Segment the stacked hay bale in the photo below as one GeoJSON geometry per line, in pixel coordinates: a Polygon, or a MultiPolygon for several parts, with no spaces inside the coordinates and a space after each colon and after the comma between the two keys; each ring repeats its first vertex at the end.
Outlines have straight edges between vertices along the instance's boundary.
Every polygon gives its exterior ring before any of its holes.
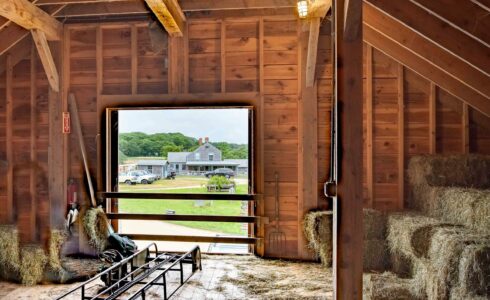
{"type": "Polygon", "coordinates": [[[412,300],[423,299],[414,296],[411,290],[412,280],[400,278],[394,274],[389,272],[385,272],[381,274],[363,274],[363,300],[412,300]]]}
{"type": "Polygon", "coordinates": [[[473,155],[429,156],[421,156],[415,157],[410,160],[408,171],[411,191],[407,206],[420,211],[427,215],[439,218],[449,222],[466,226],[480,232],[486,233],[490,232],[490,196],[490,156],[473,155]]]}
{"type": "Polygon", "coordinates": [[[364,209],[363,212],[364,249],[363,256],[363,268],[365,272],[375,271],[380,272],[389,269],[390,261],[386,240],[387,216],[382,212],[372,209],[364,209]]]}
{"type": "MultiPolygon", "coordinates": [[[[363,214],[364,240],[364,255],[363,259],[365,271],[385,271],[389,266],[389,256],[386,241],[386,215],[379,211],[372,209],[364,209],[363,214]]],[[[314,251],[324,265],[328,267],[332,265],[332,211],[317,211],[306,214],[303,224],[305,235],[309,243],[309,247],[314,251]]]]}
{"type": "MultiPolygon", "coordinates": [[[[392,256],[408,263],[402,270],[402,276],[412,277],[412,291],[416,297],[434,299],[458,299],[483,297],[490,296],[490,266],[487,261],[490,257],[490,236],[473,232],[462,226],[447,223],[433,218],[423,216],[413,213],[398,213],[390,215],[388,219],[388,242],[392,256]]],[[[394,269],[395,273],[400,271],[394,269]]]]}
{"type": "Polygon", "coordinates": [[[303,227],[305,234],[309,246],[325,266],[330,267],[332,266],[332,211],[317,211],[315,212],[310,212],[306,214],[303,223],[303,227]]]}

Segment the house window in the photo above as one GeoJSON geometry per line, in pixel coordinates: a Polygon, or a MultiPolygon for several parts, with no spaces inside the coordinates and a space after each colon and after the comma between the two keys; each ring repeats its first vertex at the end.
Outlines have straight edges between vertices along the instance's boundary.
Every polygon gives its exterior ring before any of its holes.
{"type": "Polygon", "coordinates": [[[196,160],[200,160],[200,153],[195,153],[195,158],[196,160]]]}
{"type": "Polygon", "coordinates": [[[209,155],[209,161],[213,161],[214,159],[214,155],[215,154],[211,153],[209,155]]]}
{"type": "Polygon", "coordinates": [[[148,166],[147,169],[149,173],[152,173],[153,170],[152,166],[148,166]]]}

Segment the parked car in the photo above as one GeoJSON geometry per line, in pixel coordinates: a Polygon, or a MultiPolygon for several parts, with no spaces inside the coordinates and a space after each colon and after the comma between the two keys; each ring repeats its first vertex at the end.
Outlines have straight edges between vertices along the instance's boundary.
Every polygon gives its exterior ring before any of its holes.
{"type": "Polygon", "coordinates": [[[212,171],[206,172],[205,175],[207,178],[211,178],[213,176],[223,176],[227,178],[234,177],[235,175],[234,171],[232,169],[226,168],[219,168],[212,171]]]}
{"type": "Polygon", "coordinates": [[[134,184],[138,183],[139,184],[149,184],[153,183],[156,179],[156,175],[150,174],[144,171],[129,171],[131,172],[120,174],[119,177],[119,183],[134,184]]]}
{"type": "Polygon", "coordinates": [[[136,184],[137,182],[137,176],[129,174],[132,172],[128,172],[130,173],[123,173],[119,174],[118,178],[118,182],[120,183],[124,183],[129,185],[136,184]]]}

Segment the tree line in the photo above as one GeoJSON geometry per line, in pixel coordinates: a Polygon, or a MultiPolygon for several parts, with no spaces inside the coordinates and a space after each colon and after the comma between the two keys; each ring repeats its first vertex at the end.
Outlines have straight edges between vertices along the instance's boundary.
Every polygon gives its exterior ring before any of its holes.
{"type": "MultiPolygon", "coordinates": [[[[186,136],[181,133],[163,133],[147,134],[139,132],[134,132],[130,133],[119,133],[119,148],[120,154],[129,157],[138,157],[159,156],[167,158],[169,152],[191,152],[199,147],[198,139],[186,136]]],[[[248,144],[239,144],[224,142],[217,142],[209,141],[222,152],[223,159],[244,159],[248,158],[248,144]]]]}

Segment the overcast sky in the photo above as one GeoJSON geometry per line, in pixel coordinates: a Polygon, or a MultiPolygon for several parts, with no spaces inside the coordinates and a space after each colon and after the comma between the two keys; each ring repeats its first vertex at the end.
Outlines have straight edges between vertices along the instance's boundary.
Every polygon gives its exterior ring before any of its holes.
{"type": "Polygon", "coordinates": [[[248,144],[248,109],[164,109],[160,110],[123,110],[119,111],[119,133],[138,132],[143,132],[148,134],[159,133],[166,133],[179,132],[187,136],[193,137],[197,139],[200,137],[209,137],[210,141],[221,141],[233,143],[248,144]]]}

